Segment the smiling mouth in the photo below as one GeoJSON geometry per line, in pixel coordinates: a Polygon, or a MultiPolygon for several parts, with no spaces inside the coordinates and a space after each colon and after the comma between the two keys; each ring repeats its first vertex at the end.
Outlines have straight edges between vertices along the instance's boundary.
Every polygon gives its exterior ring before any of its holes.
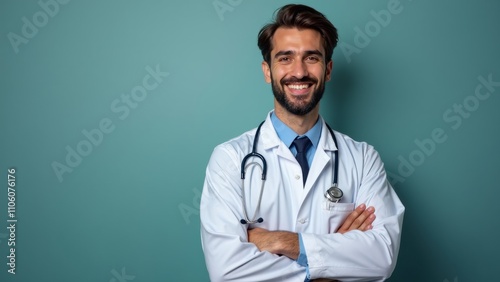
{"type": "Polygon", "coordinates": [[[294,83],[287,83],[285,84],[292,94],[297,95],[301,95],[309,93],[309,90],[313,84],[314,83],[296,82],[294,83]]]}
{"type": "Polygon", "coordinates": [[[287,84],[287,87],[295,90],[300,90],[308,88],[313,84],[287,84]]]}

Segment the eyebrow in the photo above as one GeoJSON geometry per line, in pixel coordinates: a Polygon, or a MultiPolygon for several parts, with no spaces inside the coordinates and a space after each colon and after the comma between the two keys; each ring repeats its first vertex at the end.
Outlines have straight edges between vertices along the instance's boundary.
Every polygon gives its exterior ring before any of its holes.
{"type": "MultiPolygon", "coordinates": [[[[296,52],[291,50],[283,50],[285,51],[280,51],[275,54],[274,58],[276,58],[280,56],[292,55],[296,54],[296,52]]],[[[321,57],[323,57],[323,54],[318,50],[307,50],[304,52],[305,56],[313,55],[317,55],[321,57]]]]}

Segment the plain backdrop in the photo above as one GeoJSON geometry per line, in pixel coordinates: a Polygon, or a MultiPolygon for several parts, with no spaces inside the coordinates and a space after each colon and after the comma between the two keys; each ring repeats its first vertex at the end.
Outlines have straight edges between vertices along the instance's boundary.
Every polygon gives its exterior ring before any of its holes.
{"type": "MultiPolygon", "coordinates": [[[[0,219],[0,281],[208,281],[199,235],[199,203],[206,165],[214,146],[258,125],[273,106],[270,86],[264,82],[260,66],[262,58],[256,44],[257,33],[277,8],[289,2],[236,0],[154,1],[68,1],[44,0],[0,2],[0,219]],[[8,273],[9,240],[7,170],[15,167],[16,275],[8,273]]],[[[337,130],[374,146],[379,151],[395,189],[406,207],[401,248],[397,267],[390,281],[494,281],[498,276],[499,188],[500,55],[499,50],[500,2],[491,0],[471,1],[378,0],[374,1],[301,1],[323,12],[339,29],[340,41],[333,55],[334,69],[321,106],[321,114],[337,130]]]]}

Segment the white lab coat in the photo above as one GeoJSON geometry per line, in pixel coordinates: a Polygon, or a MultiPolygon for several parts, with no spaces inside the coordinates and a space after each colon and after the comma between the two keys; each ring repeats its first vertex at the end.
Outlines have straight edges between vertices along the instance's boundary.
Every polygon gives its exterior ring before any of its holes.
{"type": "MultiPolygon", "coordinates": [[[[244,218],[242,207],[241,161],[252,149],[256,128],[215,148],[208,164],[200,208],[202,245],[211,281],[304,281],[307,269],[287,257],[259,251],[256,246],[247,240],[247,229],[254,226],[272,230],[284,230],[301,233],[308,260],[311,278],[330,278],[342,281],[382,281],[390,276],[395,266],[399,248],[404,207],[387,180],[383,165],[377,152],[369,145],[363,142],[357,142],[345,135],[335,132],[339,149],[339,186],[345,193],[340,203],[334,204],[325,200],[324,193],[332,184],[335,145],[323,120],[321,137],[311,165],[307,181],[304,187],[300,166],[286,145],[278,138],[269,116],[262,127],[256,151],[266,158],[268,168],[260,209],[256,217],[262,217],[264,222],[248,226],[240,223],[240,219],[244,218]],[[350,212],[361,203],[376,207],[376,219],[370,232],[352,231],[343,234],[335,233],[350,212]]],[[[252,219],[259,196],[261,184],[261,170],[256,164],[247,169],[245,184],[245,194],[248,216],[252,219]]]]}

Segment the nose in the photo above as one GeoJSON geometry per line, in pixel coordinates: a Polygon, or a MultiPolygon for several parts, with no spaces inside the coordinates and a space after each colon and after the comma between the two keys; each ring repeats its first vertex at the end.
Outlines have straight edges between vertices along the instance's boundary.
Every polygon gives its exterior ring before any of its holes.
{"type": "Polygon", "coordinates": [[[308,76],[307,65],[301,60],[296,60],[292,66],[292,72],[291,74],[295,77],[299,79],[304,78],[302,77],[308,76]]]}

